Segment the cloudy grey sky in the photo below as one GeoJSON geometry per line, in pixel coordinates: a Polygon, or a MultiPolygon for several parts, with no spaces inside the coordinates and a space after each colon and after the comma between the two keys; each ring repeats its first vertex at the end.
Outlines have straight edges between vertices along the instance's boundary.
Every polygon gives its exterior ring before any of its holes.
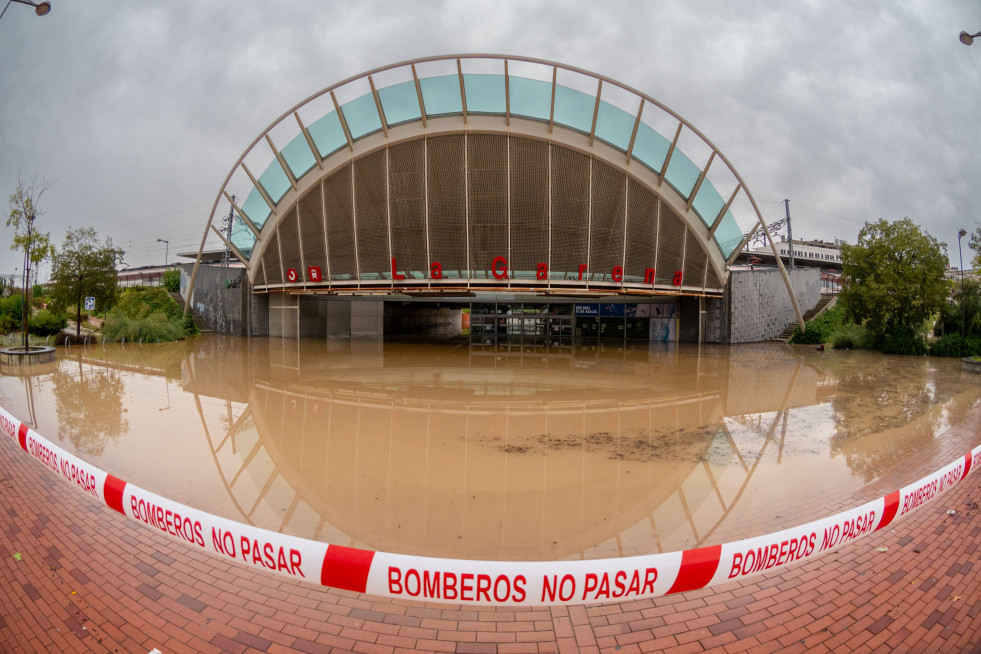
{"type": "MultiPolygon", "coordinates": [[[[744,178],[769,222],[781,217],[783,198],[790,198],[795,237],[854,240],[864,220],[911,218],[949,247],[956,266],[958,229],[981,225],[981,41],[968,48],[957,41],[960,30],[981,31],[981,2],[964,0],[759,2],[722,0],[636,1],[487,1],[361,0],[354,2],[235,0],[128,2],[105,0],[53,0],[51,14],[37,18],[30,7],[12,3],[0,23],[0,190],[5,200],[15,189],[18,173],[54,182],[43,199],[39,225],[59,246],[68,227],[93,226],[125,250],[131,267],[163,263],[165,238],[171,255],[196,248],[221,183],[245,147],[282,112],[320,89],[368,69],[416,57],[467,52],[504,53],[549,59],[605,75],[649,94],[688,119],[718,146],[744,178]]],[[[8,249],[14,231],[3,227],[0,274],[12,274],[23,258],[8,249]]]]}

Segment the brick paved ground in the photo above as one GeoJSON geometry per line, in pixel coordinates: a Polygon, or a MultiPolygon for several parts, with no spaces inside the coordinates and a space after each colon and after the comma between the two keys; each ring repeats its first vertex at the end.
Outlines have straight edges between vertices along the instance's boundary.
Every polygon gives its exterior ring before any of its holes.
{"type": "MultiPolygon", "coordinates": [[[[981,652],[981,514],[973,503],[981,501],[981,472],[972,475],[950,493],[885,530],[844,549],[783,572],[670,597],[585,608],[485,609],[384,600],[297,583],[200,554],[135,524],[68,486],[37,462],[24,455],[10,439],[0,438],[0,651],[187,652],[389,652],[410,650],[452,652],[804,652],[981,652]]],[[[932,456],[889,472],[862,493],[868,496],[882,495],[939,467],[981,440],[981,410],[949,432],[932,456]]],[[[842,509],[840,498],[826,503],[827,514],[842,509]]],[[[766,524],[742,536],[765,533],[766,524]]]]}

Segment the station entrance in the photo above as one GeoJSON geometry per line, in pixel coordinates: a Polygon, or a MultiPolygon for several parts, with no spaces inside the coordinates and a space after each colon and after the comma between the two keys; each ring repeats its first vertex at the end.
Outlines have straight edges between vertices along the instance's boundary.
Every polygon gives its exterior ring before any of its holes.
{"type": "Polygon", "coordinates": [[[463,309],[462,332],[468,333],[471,347],[519,349],[530,352],[552,348],[569,348],[597,343],[602,340],[631,340],[672,342],[677,340],[678,305],[674,303],[581,303],[565,301],[558,302],[475,302],[463,309]]]}

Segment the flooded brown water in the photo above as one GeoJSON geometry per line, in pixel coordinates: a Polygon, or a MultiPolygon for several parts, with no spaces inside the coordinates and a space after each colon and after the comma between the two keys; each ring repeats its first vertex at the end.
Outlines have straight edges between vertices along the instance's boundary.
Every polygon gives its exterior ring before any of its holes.
{"type": "Polygon", "coordinates": [[[799,524],[838,504],[849,504],[885,474],[895,477],[910,460],[942,460],[945,429],[966,419],[981,398],[981,379],[960,371],[960,361],[885,356],[864,352],[823,352],[777,345],[566,348],[534,351],[473,349],[454,345],[243,339],[206,335],[188,343],[75,347],[25,376],[2,370],[0,403],[51,440],[120,478],[188,505],[259,527],[350,546],[421,555],[510,560],[592,558],[684,549],[764,533],[777,523],[799,524]]]}

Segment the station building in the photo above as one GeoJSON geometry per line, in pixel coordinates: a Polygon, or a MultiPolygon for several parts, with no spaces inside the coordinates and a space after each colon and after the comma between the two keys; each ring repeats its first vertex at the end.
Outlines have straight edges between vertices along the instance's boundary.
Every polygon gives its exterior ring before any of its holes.
{"type": "MultiPolygon", "coordinates": [[[[608,78],[553,62],[498,55],[459,55],[414,60],[379,68],[332,85],[284,112],[253,141],[231,169],[218,193],[194,266],[186,266],[181,288],[189,306],[225,333],[295,338],[397,334],[469,334],[474,344],[571,344],[578,338],[610,338],[728,342],[731,298],[725,298],[735,258],[756,229],[766,229],[749,189],[723,154],[689,122],[653,98],[608,78]],[[245,267],[239,269],[205,264],[208,253],[225,249],[245,267]]],[[[787,274],[777,255],[769,292],[775,323],[801,321],[797,294],[814,295],[809,276],[787,274]]]]}

